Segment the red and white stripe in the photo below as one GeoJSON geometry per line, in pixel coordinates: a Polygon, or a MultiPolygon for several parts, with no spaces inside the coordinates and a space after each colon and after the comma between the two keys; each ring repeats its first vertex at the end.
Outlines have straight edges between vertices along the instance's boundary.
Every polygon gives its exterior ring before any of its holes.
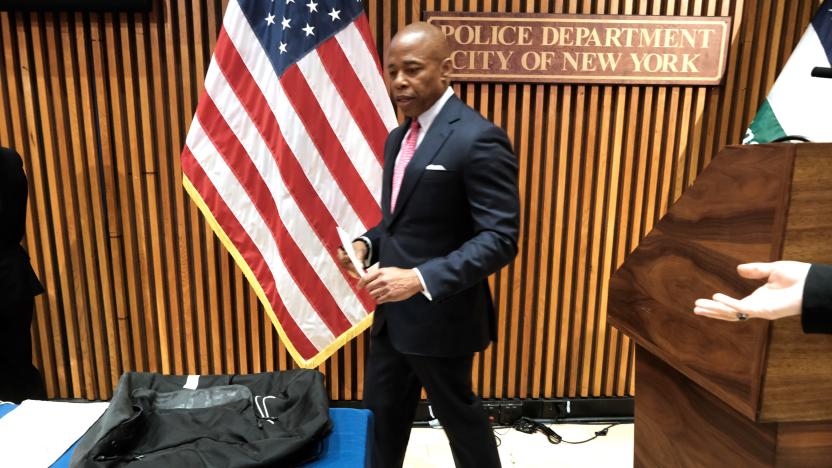
{"type": "Polygon", "coordinates": [[[335,253],[339,244],[336,225],[357,236],[379,221],[384,139],[397,123],[375,55],[364,15],[293,65],[279,78],[236,2],[228,2],[224,23],[205,81],[205,87],[182,154],[183,172],[256,279],[288,340],[287,345],[301,365],[319,361],[321,350],[334,351],[330,345],[366,318],[374,306],[367,295],[357,293],[352,282],[338,266],[335,253]]]}

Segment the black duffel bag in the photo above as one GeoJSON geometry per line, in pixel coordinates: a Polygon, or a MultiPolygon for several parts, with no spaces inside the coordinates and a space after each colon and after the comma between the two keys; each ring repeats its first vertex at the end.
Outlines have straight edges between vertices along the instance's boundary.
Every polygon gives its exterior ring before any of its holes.
{"type": "Polygon", "coordinates": [[[314,460],[319,456],[323,438],[331,428],[328,403],[322,374],[314,370],[297,369],[288,371],[248,375],[194,376],[168,376],[151,373],[126,373],[122,376],[108,409],[80,440],[73,453],[71,467],[155,466],[186,467],[196,466],[225,467],[294,466],[314,460]]]}

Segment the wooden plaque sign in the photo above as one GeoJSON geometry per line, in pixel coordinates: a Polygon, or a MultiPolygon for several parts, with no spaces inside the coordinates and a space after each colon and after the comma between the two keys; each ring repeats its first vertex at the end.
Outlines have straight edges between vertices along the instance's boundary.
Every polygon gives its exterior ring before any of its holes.
{"type": "Polygon", "coordinates": [[[425,12],[425,20],[441,28],[450,42],[454,69],[453,80],[462,81],[537,82],[629,84],[718,85],[724,73],[730,36],[731,19],[727,17],[523,14],[519,13],[471,13],[425,12]]]}

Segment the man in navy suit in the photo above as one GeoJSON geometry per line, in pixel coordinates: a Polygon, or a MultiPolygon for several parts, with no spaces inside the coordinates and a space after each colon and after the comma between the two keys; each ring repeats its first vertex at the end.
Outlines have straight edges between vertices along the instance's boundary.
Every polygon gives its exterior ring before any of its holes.
{"type": "MultiPolygon", "coordinates": [[[[487,279],[516,256],[519,219],[516,158],[505,132],[459,100],[449,86],[452,67],[446,38],[439,29],[426,23],[414,23],[401,30],[391,41],[385,67],[393,100],[407,118],[401,126],[393,130],[385,143],[381,223],[352,244],[358,256],[368,265],[378,262],[380,268],[359,281],[377,301],[364,386],[364,404],[375,413],[374,458],[375,467],[401,467],[421,389],[425,387],[432,409],[448,435],[456,465],[468,467],[500,466],[495,440],[478,397],[472,391],[471,373],[474,353],[483,350],[496,336],[496,318],[487,279]]],[[[342,265],[351,270],[347,256],[340,251],[342,265]]]]}

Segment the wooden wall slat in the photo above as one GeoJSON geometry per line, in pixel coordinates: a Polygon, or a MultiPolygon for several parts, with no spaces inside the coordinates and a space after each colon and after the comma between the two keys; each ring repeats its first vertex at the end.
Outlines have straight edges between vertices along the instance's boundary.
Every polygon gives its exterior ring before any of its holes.
{"type": "Polygon", "coordinates": [[[89,180],[86,154],[92,149],[81,130],[84,123],[91,121],[88,111],[83,105],[84,96],[79,96],[76,82],[81,85],[86,82],[80,72],[74,52],[77,47],[73,26],[74,18],[67,13],[52,17],[58,24],[54,28],[54,34],[59,35],[53,51],[57,51],[59,45],[63,43],[63,68],[58,67],[52,78],[53,88],[63,88],[63,96],[52,96],[56,100],[56,107],[63,103],[63,112],[58,112],[58,116],[65,114],[64,129],[68,122],[69,126],[66,132],[69,136],[71,147],[66,154],[77,155],[66,162],[64,173],[76,175],[69,180],[74,182],[75,201],[79,218],[70,217],[70,230],[81,236],[81,242],[75,237],[72,242],[82,250],[74,255],[80,270],[84,272],[83,280],[80,289],[86,294],[80,294],[82,300],[78,302],[79,306],[79,319],[84,325],[85,332],[92,337],[92,346],[84,346],[82,340],[82,351],[92,355],[101,356],[103,366],[92,367],[92,362],[84,367],[87,376],[94,377],[90,379],[89,385],[96,385],[95,394],[106,394],[112,384],[108,355],[106,349],[106,329],[102,324],[102,317],[104,309],[99,291],[101,283],[96,273],[97,269],[95,240],[99,238],[92,231],[96,223],[83,221],[97,219],[90,204],[90,188],[96,186],[89,180]],[[60,87],[60,75],[65,79],[64,87],[60,87]]]}
{"type": "Polygon", "coordinates": [[[566,170],[567,158],[555,156],[564,152],[568,140],[563,137],[567,134],[562,130],[558,131],[561,119],[555,118],[565,104],[558,89],[554,87],[550,94],[550,105],[548,133],[551,137],[551,149],[546,156],[556,176],[549,172],[547,180],[557,181],[548,193],[547,199],[554,199],[550,211],[546,212],[542,221],[548,225],[551,264],[544,277],[549,279],[547,299],[545,310],[550,314],[547,330],[547,351],[546,368],[548,378],[544,379],[544,395],[563,394],[560,377],[565,369],[558,362],[561,351],[560,329],[563,315],[552,311],[560,310],[561,284],[562,275],[560,273],[562,262],[564,224],[562,220],[566,190],[566,170]]]}
{"type": "MultiPolygon", "coordinates": [[[[526,283],[525,306],[529,313],[525,345],[521,355],[529,356],[521,370],[521,383],[520,394],[530,395],[539,392],[539,388],[543,338],[543,329],[545,322],[545,310],[539,306],[539,299],[541,295],[542,285],[538,273],[542,259],[540,255],[529,255],[527,259],[523,274],[526,283]]],[[[533,158],[530,169],[531,183],[527,213],[527,220],[540,219],[540,208],[542,204],[541,189],[543,182],[537,175],[542,173],[542,167],[545,162],[545,158],[533,158]]],[[[533,118],[529,119],[532,132],[526,137],[531,138],[532,154],[542,154],[544,150],[545,138],[534,138],[542,129],[539,124],[543,118],[544,95],[545,85],[534,85],[534,105],[533,118]]],[[[538,232],[542,226],[538,226],[529,232],[529,245],[541,246],[542,237],[538,232]]]]}
{"type": "MultiPolygon", "coordinates": [[[[90,137],[97,147],[90,156],[89,165],[97,175],[96,201],[100,206],[98,222],[102,225],[98,238],[100,251],[99,258],[103,266],[102,283],[102,291],[107,290],[112,296],[108,307],[112,307],[109,322],[115,321],[115,326],[108,324],[108,335],[117,347],[118,356],[111,361],[113,368],[113,380],[117,379],[123,369],[131,369],[135,367],[134,351],[130,343],[131,332],[127,305],[129,301],[124,288],[124,280],[125,272],[122,251],[116,247],[120,238],[115,196],[116,192],[114,176],[110,159],[103,156],[111,153],[111,141],[105,136],[109,134],[110,123],[108,119],[96,119],[92,115],[88,127],[92,133],[90,137]]],[[[85,28],[85,38],[90,49],[84,51],[88,59],[90,91],[90,109],[96,108],[100,109],[107,105],[107,96],[104,92],[105,77],[103,67],[102,35],[99,15],[79,19],[76,15],[76,22],[89,23],[85,28]]]]}
{"type": "MultiPolygon", "coordinates": [[[[182,189],[179,154],[196,105],[228,0],[156,0],[150,13],[0,13],[0,76],[0,144],[19,149],[30,182],[30,207],[25,244],[48,292],[36,300],[32,351],[52,397],[108,398],[123,370],[193,373],[255,372],[295,367],[250,286],[182,189]]],[[[789,4],[756,0],[425,0],[421,2],[365,0],[369,23],[382,55],[396,31],[420,16],[421,9],[603,14],[732,15],[733,29],[725,80],[717,87],[455,83],[453,88],[462,99],[508,131],[518,154],[522,210],[521,252],[513,263],[489,279],[498,309],[498,343],[476,356],[473,376],[476,387],[485,398],[541,398],[633,395],[633,343],[606,323],[608,277],[724,145],[740,143],[745,129],[822,1],[802,0],[789,4]]],[[[361,399],[368,342],[363,334],[321,365],[332,399],[361,399]]]]}
{"type": "MultiPolygon", "coordinates": [[[[60,260],[56,279],[60,282],[58,299],[63,306],[62,317],[53,324],[53,331],[56,324],[64,327],[69,342],[65,345],[69,360],[69,366],[73,392],[80,393],[84,391],[93,393],[92,389],[86,385],[84,377],[90,374],[81,369],[87,355],[79,351],[79,339],[83,332],[79,330],[76,303],[79,294],[75,294],[74,267],[81,269],[76,256],[73,263],[72,254],[75,250],[68,244],[67,219],[64,207],[72,188],[63,191],[65,181],[58,178],[60,158],[47,158],[41,160],[45,166],[42,175],[57,195],[48,199],[47,212],[52,219],[51,228],[54,233],[52,240],[60,260]]],[[[56,110],[48,98],[53,93],[60,94],[59,90],[51,90],[47,82],[52,71],[49,67],[48,50],[54,50],[54,44],[49,44],[45,38],[45,29],[49,28],[51,20],[37,13],[29,13],[30,28],[27,35],[31,45],[34,69],[45,71],[34,76],[37,113],[46,130],[39,135],[44,155],[51,154],[65,155],[69,154],[65,148],[61,148],[63,139],[57,137],[59,130],[55,121],[56,110]]]]}
{"type": "Polygon", "coordinates": [[[71,126],[71,136],[74,145],[72,162],[76,176],[78,197],[81,206],[80,217],[84,243],[83,247],[87,273],[85,287],[89,288],[90,303],[87,310],[92,320],[90,333],[93,337],[95,355],[101,357],[102,365],[96,366],[98,387],[97,394],[107,394],[118,377],[118,368],[114,366],[118,359],[118,344],[106,332],[115,328],[112,291],[101,286],[107,284],[109,276],[101,274],[108,271],[109,264],[100,253],[106,246],[106,236],[103,224],[102,206],[97,195],[98,176],[97,153],[95,143],[95,130],[90,92],[84,24],[81,15],[66,13],[61,19],[61,40],[65,65],[63,73],[66,80],[67,91],[66,95],[68,116],[71,126]]]}
{"type": "Polygon", "coordinates": [[[556,219],[556,225],[559,229],[563,238],[563,249],[554,252],[562,252],[559,256],[560,264],[558,287],[558,301],[551,310],[557,312],[559,316],[558,357],[557,368],[556,393],[562,395],[568,395],[567,383],[567,376],[570,370],[568,365],[569,337],[570,326],[573,319],[573,310],[570,306],[572,299],[571,291],[574,278],[573,270],[574,264],[574,243],[576,182],[577,177],[575,167],[582,155],[572,151],[577,141],[577,145],[581,145],[581,138],[572,126],[581,124],[575,121],[572,114],[573,99],[573,86],[564,86],[562,90],[563,98],[560,125],[560,131],[561,143],[559,157],[565,161],[563,182],[565,189],[563,196],[562,206],[563,210],[556,219]]]}
{"type": "Polygon", "coordinates": [[[621,215],[618,193],[624,141],[624,120],[627,112],[625,96],[621,96],[622,92],[617,89],[615,99],[615,107],[611,147],[611,156],[608,191],[605,195],[607,199],[604,215],[604,248],[603,255],[604,261],[600,276],[602,280],[599,295],[599,313],[597,332],[594,345],[595,363],[592,375],[594,383],[589,395],[601,395],[604,379],[603,364],[608,361],[607,355],[609,351],[608,342],[610,336],[606,325],[607,281],[618,262],[613,263],[613,257],[616,235],[616,221],[621,215]]]}
{"type": "MultiPolygon", "coordinates": [[[[612,120],[612,86],[606,86],[600,89],[602,93],[601,102],[601,111],[596,117],[596,125],[600,126],[597,137],[597,168],[594,172],[592,185],[594,189],[591,197],[592,217],[592,231],[588,235],[592,242],[589,251],[588,265],[589,273],[589,281],[586,296],[587,305],[586,309],[587,325],[582,344],[582,368],[580,390],[580,395],[591,395],[590,388],[596,368],[593,363],[599,340],[603,340],[603,327],[600,322],[600,312],[598,308],[599,296],[602,287],[599,267],[602,263],[603,244],[605,233],[601,230],[604,225],[604,207],[609,186],[608,178],[610,162],[608,156],[610,152],[609,143],[609,137],[612,120]]],[[[595,108],[599,105],[597,100],[591,107],[595,108]]]]}

